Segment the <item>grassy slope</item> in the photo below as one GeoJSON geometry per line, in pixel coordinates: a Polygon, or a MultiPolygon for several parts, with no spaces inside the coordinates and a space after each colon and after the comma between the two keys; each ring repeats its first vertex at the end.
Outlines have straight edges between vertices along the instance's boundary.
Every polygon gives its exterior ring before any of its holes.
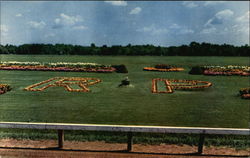
{"type": "Polygon", "coordinates": [[[247,128],[249,119],[249,101],[240,99],[237,95],[239,88],[245,87],[249,86],[248,77],[240,77],[234,76],[230,77],[220,76],[216,77],[212,76],[190,75],[187,73],[191,66],[202,64],[221,65],[235,64],[240,65],[248,65],[248,58],[234,57],[144,57],[140,56],[136,57],[110,57],[88,56],[32,56],[2,55],[0,58],[3,61],[29,61],[52,62],[60,61],[71,62],[95,62],[103,64],[125,64],[128,68],[130,74],[120,74],[116,73],[108,74],[68,72],[4,71],[0,71],[0,82],[10,84],[14,88],[11,92],[1,95],[0,116],[0,121],[20,121],[43,122],[59,122],[82,123],[121,124],[156,125],[179,126],[231,127],[236,127],[247,128]],[[100,78],[103,82],[90,87],[92,93],[74,93],[65,91],[62,87],[54,88],[50,88],[42,92],[27,92],[22,90],[27,86],[56,76],[73,77],[93,77],[100,78]],[[203,80],[213,82],[213,87],[202,91],[177,91],[172,94],[151,94],[151,79],[159,77],[164,78],[203,80]],[[182,66],[186,69],[184,72],[150,72],[142,71],[142,67],[153,65],[159,63],[167,63],[182,66]],[[123,78],[128,75],[133,86],[128,88],[117,88],[117,86],[123,78]]]}

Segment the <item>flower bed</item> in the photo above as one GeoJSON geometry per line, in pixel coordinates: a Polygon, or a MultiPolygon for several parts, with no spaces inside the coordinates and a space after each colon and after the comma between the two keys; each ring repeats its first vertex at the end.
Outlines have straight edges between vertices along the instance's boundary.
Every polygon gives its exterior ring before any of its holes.
{"type": "Polygon", "coordinates": [[[19,70],[28,71],[26,70],[35,71],[56,71],[83,72],[98,72],[107,73],[114,72],[116,69],[110,66],[107,66],[94,63],[79,63],[81,62],[75,63],[65,63],[61,62],[53,63],[49,63],[29,62],[18,62],[12,61],[10,62],[0,62],[0,70],[19,70]]]}
{"type": "Polygon", "coordinates": [[[56,77],[49,79],[32,85],[25,88],[24,90],[29,91],[42,91],[50,87],[57,87],[55,86],[64,87],[67,91],[74,92],[89,92],[90,90],[88,87],[88,86],[93,85],[97,83],[101,82],[101,80],[96,78],[90,78],[72,77],[56,77]],[[76,84],[82,89],[74,89],[69,85],[74,85],[72,84],[76,84]],[[40,88],[34,88],[40,86],[47,83],[52,82],[50,81],[55,81],[52,83],[47,85],[40,88]],[[68,82],[68,81],[72,81],[72,82],[68,82]],[[73,82],[75,81],[77,81],[78,82],[73,82]]]}
{"type": "Polygon", "coordinates": [[[213,85],[212,84],[212,83],[206,81],[188,80],[181,80],[167,79],[155,78],[157,79],[152,79],[152,93],[173,93],[174,91],[175,90],[180,89],[185,90],[198,89],[202,89],[207,88],[213,85]],[[166,91],[158,91],[157,84],[158,81],[163,81],[165,83],[166,87],[166,91]]]}
{"type": "Polygon", "coordinates": [[[205,70],[203,74],[206,75],[210,75],[214,76],[219,75],[230,76],[234,75],[245,76],[250,76],[250,72],[246,72],[239,70],[234,70],[228,71],[222,70],[208,69],[209,70],[205,70]]]}
{"type": "Polygon", "coordinates": [[[181,68],[174,68],[166,69],[162,69],[151,67],[144,67],[144,69],[142,70],[149,71],[154,71],[167,72],[173,72],[182,71],[185,69],[181,68]]]}
{"type": "Polygon", "coordinates": [[[10,86],[7,84],[0,84],[0,94],[2,94],[6,93],[6,92],[11,90],[10,86]]]}
{"type": "Polygon", "coordinates": [[[227,66],[200,66],[193,67],[189,73],[190,74],[200,74],[216,76],[217,75],[222,75],[229,76],[233,75],[246,76],[250,76],[250,67],[246,66],[234,66],[231,65],[227,66]]]}
{"type": "Polygon", "coordinates": [[[144,67],[144,69],[142,70],[149,71],[155,71],[166,72],[179,71],[183,71],[184,69],[183,68],[179,68],[175,66],[164,64],[159,64],[155,65],[155,67],[144,67]]]}
{"type": "Polygon", "coordinates": [[[243,99],[250,99],[250,87],[246,88],[239,89],[241,90],[239,92],[240,94],[243,99]]]}

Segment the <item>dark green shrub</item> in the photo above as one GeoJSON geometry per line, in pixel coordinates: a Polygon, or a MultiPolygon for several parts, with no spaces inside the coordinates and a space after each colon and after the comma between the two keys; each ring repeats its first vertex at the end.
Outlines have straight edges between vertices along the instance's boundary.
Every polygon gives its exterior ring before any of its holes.
{"type": "Polygon", "coordinates": [[[194,66],[196,67],[192,67],[192,68],[189,72],[189,74],[198,75],[200,75],[204,73],[205,69],[204,67],[198,66],[194,66]]]}
{"type": "Polygon", "coordinates": [[[6,84],[0,84],[0,94],[6,93],[6,92],[11,90],[11,89],[10,85],[6,84]]]}
{"type": "Polygon", "coordinates": [[[125,65],[123,64],[119,65],[112,65],[111,67],[115,68],[117,73],[128,73],[128,71],[125,65]]]}
{"type": "Polygon", "coordinates": [[[250,88],[244,88],[240,89],[239,94],[240,92],[240,95],[246,94],[250,94],[250,88]]]}
{"type": "Polygon", "coordinates": [[[156,67],[154,68],[163,69],[170,69],[176,67],[168,64],[158,64],[154,66],[156,67]]]}

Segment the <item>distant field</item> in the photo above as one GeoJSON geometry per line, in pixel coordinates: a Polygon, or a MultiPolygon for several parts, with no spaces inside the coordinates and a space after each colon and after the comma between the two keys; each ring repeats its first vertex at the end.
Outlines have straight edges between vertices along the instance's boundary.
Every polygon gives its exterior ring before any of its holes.
{"type": "Polygon", "coordinates": [[[17,55],[0,55],[0,61],[24,61],[57,62],[61,61],[68,62],[94,62],[107,65],[112,64],[126,64],[129,74],[111,73],[58,72],[24,71],[0,71],[0,83],[10,84],[13,90],[0,96],[0,121],[58,122],[73,123],[121,124],[146,125],[185,126],[222,127],[248,128],[248,124],[250,112],[249,108],[249,100],[244,100],[237,96],[239,89],[249,86],[249,77],[231,76],[215,76],[189,75],[188,72],[192,66],[199,65],[249,65],[249,58],[245,57],[160,57],[138,56],[133,57],[123,56],[115,57],[105,56],[77,56],[17,55]],[[89,77],[100,78],[102,82],[89,87],[92,92],[86,93],[71,92],[65,91],[62,87],[54,88],[49,88],[41,92],[32,92],[23,90],[26,86],[46,80],[53,77],[89,77]],[[212,82],[213,86],[203,91],[176,91],[172,94],[151,94],[151,80],[154,78],[181,79],[199,80],[212,82]],[[152,66],[161,63],[171,64],[186,68],[184,72],[156,72],[142,71],[143,67],[152,66]],[[130,78],[132,86],[119,88],[117,87],[126,75],[130,78]]]}

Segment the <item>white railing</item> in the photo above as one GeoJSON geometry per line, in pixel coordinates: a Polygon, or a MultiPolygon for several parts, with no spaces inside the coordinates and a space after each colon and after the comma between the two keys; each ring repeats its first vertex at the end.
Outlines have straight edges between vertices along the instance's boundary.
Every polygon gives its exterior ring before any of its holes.
{"type": "Polygon", "coordinates": [[[157,126],[145,126],[123,125],[111,125],[89,124],[78,124],[56,123],[39,123],[19,122],[0,122],[0,128],[4,128],[25,129],[35,129],[46,130],[44,129],[58,130],[58,146],[59,148],[63,148],[64,136],[64,130],[72,130],[95,131],[99,131],[122,132],[127,132],[128,134],[128,141],[127,150],[130,151],[132,150],[132,133],[138,132],[147,133],[181,133],[196,134],[200,134],[200,137],[198,145],[198,153],[200,154],[202,153],[205,136],[205,135],[210,134],[234,135],[250,135],[250,129],[230,128],[214,128],[192,127],[179,127],[157,126]]]}

